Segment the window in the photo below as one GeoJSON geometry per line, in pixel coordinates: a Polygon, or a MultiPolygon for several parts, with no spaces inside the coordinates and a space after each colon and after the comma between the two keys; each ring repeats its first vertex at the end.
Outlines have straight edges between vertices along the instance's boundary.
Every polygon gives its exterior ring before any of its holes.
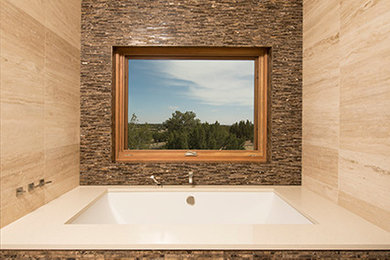
{"type": "Polygon", "coordinates": [[[268,58],[267,49],[263,48],[215,48],[175,47],[116,47],[113,53],[113,156],[115,161],[143,162],[184,161],[189,162],[214,161],[266,162],[266,159],[268,58]]]}

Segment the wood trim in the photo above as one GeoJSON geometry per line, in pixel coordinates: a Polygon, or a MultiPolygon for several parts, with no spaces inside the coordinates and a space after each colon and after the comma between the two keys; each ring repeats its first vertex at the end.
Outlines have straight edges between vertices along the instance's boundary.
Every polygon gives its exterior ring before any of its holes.
{"type": "Polygon", "coordinates": [[[123,153],[125,146],[124,130],[125,120],[124,112],[125,108],[124,102],[125,98],[124,93],[125,85],[123,72],[125,67],[125,57],[116,52],[114,55],[115,73],[115,80],[113,85],[115,90],[114,92],[115,96],[113,98],[115,101],[115,109],[113,109],[114,113],[114,127],[113,131],[114,135],[114,159],[117,161],[121,153],[123,153]]]}
{"type": "Polygon", "coordinates": [[[258,113],[260,111],[258,106],[259,100],[259,58],[255,58],[254,71],[254,77],[255,75],[254,84],[254,112],[253,116],[254,120],[254,148],[255,150],[259,150],[259,144],[258,140],[259,132],[259,122],[260,124],[258,113]]]}
{"type": "Polygon", "coordinates": [[[248,57],[252,57],[254,58],[263,55],[263,48],[237,47],[116,47],[115,52],[122,55],[135,57],[139,56],[158,57],[186,57],[190,56],[199,57],[239,57],[243,58],[248,57]]]}
{"type": "Polygon", "coordinates": [[[259,70],[260,75],[259,82],[259,93],[258,95],[259,101],[257,104],[259,110],[260,110],[257,114],[260,123],[258,131],[257,130],[258,136],[258,150],[262,152],[264,157],[266,157],[267,141],[267,95],[268,75],[269,71],[268,70],[268,53],[264,51],[263,55],[259,57],[259,70]]]}
{"type": "MultiPolygon", "coordinates": [[[[123,124],[124,130],[124,149],[126,150],[128,147],[128,105],[128,87],[124,87],[124,126],[123,124]]],[[[125,59],[124,66],[124,75],[125,77],[124,82],[127,86],[128,85],[129,77],[129,72],[128,63],[127,59],[125,59]]]]}
{"type": "Polygon", "coordinates": [[[114,91],[115,108],[113,109],[114,117],[113,141],[114,143],[114,157],[115,161],[126,162],[165,162],[169,161],[194,162],[216,162],[220,161],[239,162],[266,162],[267,132],[267,97],[268,73],[268,53],[266,48],[221,48],[169,47],[116,47],[114,50],[114,62],[115,66],[113,87],[114,91]],[[127,143],[128,103],[127,98],[128,92],[127,88],[128,76],[128,58],[133,59],[141,58],[154,59],[249,59],[255,60],[254,112],[255,140],[254,144],[255,150],[251,151],[245,150],[190,150],[196,152],[198,156],[185,156],[186,150],[127,150],[127,143]]]}
{"type": "Polygon", "coordinates": [[[127,57],[131,57],[128,59],[134,59],[134,60],[138,59],[159,60],[163,59],[164,60],[168,59],[183,60],[193,59],[200,60],[254,60],[258,57],[256,56],[244,56],[246,57],[240,56],[232,56],[228,57],[224,56],[189,56],[191,55],[183,56],[167,56],[169,55],[164,56],[162,55],[158,56],[154,56],[138,55],[139,56],[126,55],[127,57]]]}
{"type": "Polygon", "coordinates": [[[202,161],[213,162],[223,161],[236,162],[266,162],[266,158],[262,155],[264,154],[257,151],[251,151],[233,150],[229,151],[209,150],[191,150],[191,152],[196,152],[198,156],[194,157],[189,157],[185,156],[186,150],[123,150],[119,155],[116,160],[124,162],[126,161],[131,162],[164,162],[168,161],[181,162],[198,162],[202,161]]]}

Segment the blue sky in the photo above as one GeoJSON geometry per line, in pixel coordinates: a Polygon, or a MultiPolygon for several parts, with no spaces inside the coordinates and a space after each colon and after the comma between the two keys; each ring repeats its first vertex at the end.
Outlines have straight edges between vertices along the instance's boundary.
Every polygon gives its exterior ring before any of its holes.
{"type": "Polygon", "coordinates": [[[216,121],[228,125],[241,120],[248,120],[253,121],[254,83],[254,61],[245,60],[134,60],[129,60],[129,105],[128,109],[129,119],[134,112],[140,123],[161,123],[170,117],[173,112],[177,110],[182,112],[193,111],[202,122],[214,123],[216,121]]]}

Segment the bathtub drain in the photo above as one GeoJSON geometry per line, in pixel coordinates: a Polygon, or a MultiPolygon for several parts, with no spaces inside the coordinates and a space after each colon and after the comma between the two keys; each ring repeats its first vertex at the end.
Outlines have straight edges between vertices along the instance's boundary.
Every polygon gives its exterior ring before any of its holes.
{"type": "Polygon", "coordinates": [[[187,204],[190,205],[194,205],[195,203],[195,198],[192,196],[188,196],[186,200],[187,204]]]}

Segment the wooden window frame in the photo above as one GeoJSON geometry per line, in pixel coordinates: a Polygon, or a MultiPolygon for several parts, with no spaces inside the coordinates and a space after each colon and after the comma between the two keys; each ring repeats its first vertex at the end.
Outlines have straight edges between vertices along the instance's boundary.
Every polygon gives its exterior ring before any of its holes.
{"type": "Polygon", "coordinates": [[[267,107],[268,71],[269,56],[267,48],[227,47],[114,47],[113,52],[113,131],[112,139],[113,147],[113,160],[119,162],[266,162],[267,158],[267,107]],[[235,59],[240,60],[255,60],[254,113],[254,150],[189,150],[192,152],[196,152],[196,156],[191,156],[185,155],[188,150],[127,150],[128,108],[128,56],[132,59],[180,59],[231,60],[235,59]]]}

